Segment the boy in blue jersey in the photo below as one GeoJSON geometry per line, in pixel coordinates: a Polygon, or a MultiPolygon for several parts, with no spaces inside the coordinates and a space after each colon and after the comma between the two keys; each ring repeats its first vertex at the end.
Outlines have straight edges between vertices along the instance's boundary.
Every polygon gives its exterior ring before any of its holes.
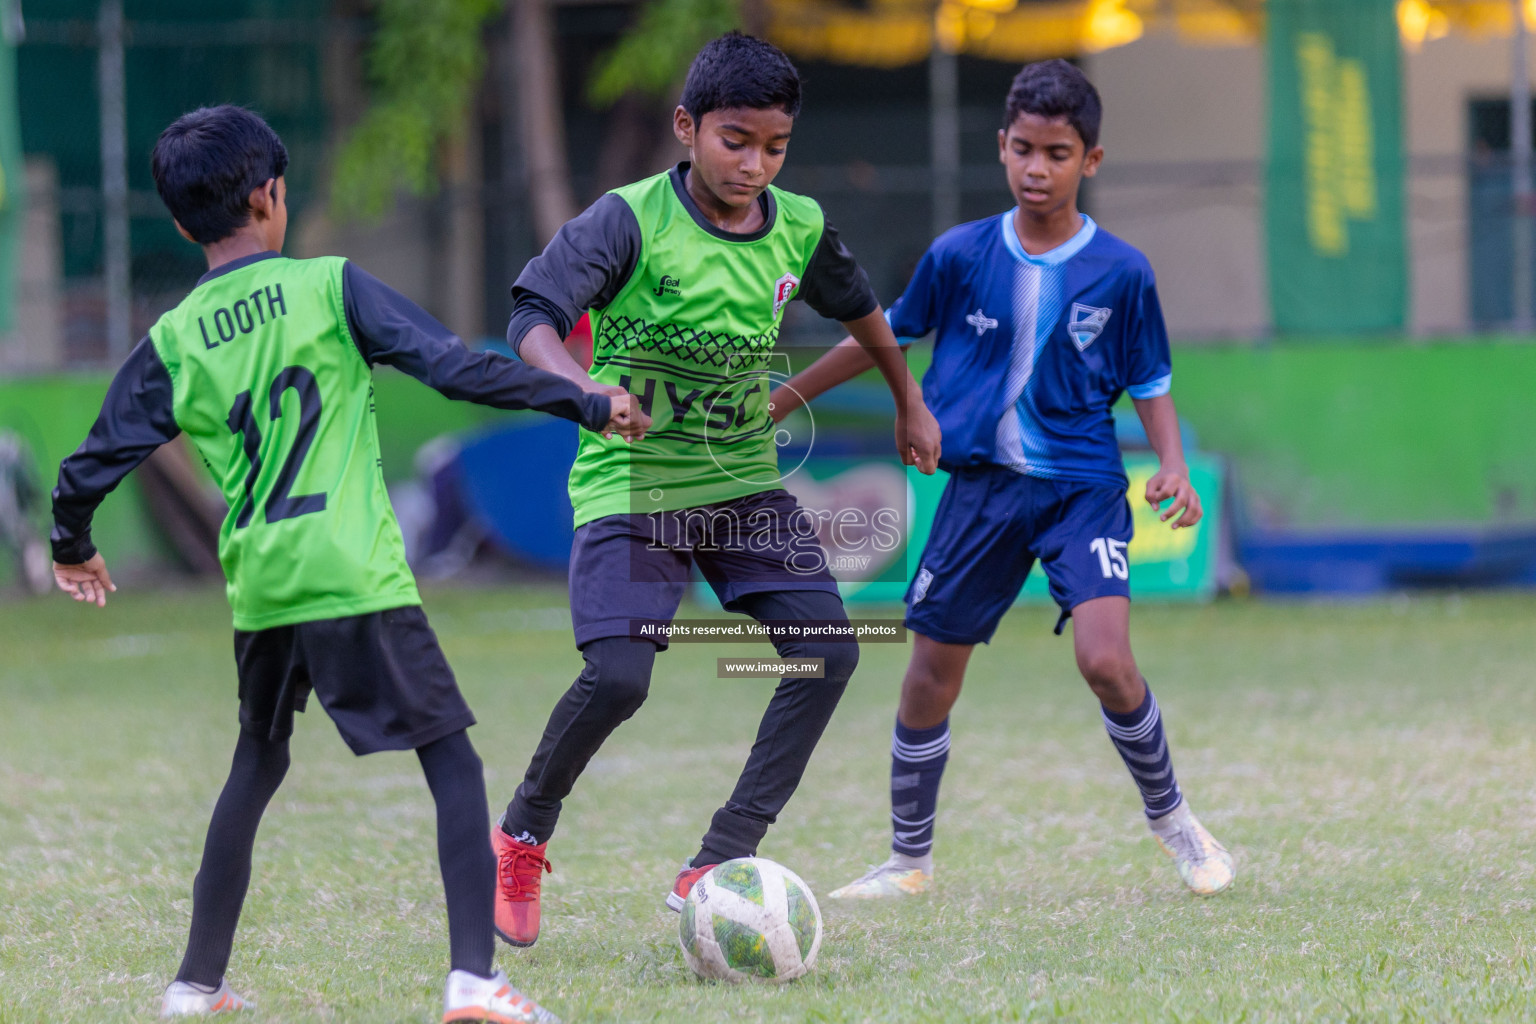
{"type": "MultiPolygon", "coordinates": [[[[1202,517],[1199,497],[1188,479],[1173,401],[1168,341],[1150,267],[1142,254],[1102,229],[1076,207],[1081,180],[1095,174],[1104,154],[1097,141],[1102,109],[1096,90],[1073,65],[1057,59],[1025,66],[1011,87],[998,149],[1017,208],[949,230],[931,245],[888,319],[904,342],[935,332],[934,361],[924,380],[924,399],[939,420],[944,439],[941,466],[952,473],[906,601],[915,648],[903,682],[892,750],[892,856],[864,876],[831,894],[838,899],[921,893],[930,884],[938,788],[949,748],[948,719],[975,644],[988,642],[1038,558],[1061,611],[1057,633],[1071,617],[1077,665],[1101,704],[1106,729],[1140,790],[1152,832],[1192,892],[1209,896],[1231,885],[1233,859],[1192,814],[1175,778],[1156,701],[1138,669],[1130,647],[1127,550],[1133,524],[1111,408],[1128,390],[1162,465],[1146,486],[1145,498],[1174,529],[1192,526],[1202,517]]],[[[861,350],[845,341],[773,394],[775,418],[870,366],[861,350]]]]}

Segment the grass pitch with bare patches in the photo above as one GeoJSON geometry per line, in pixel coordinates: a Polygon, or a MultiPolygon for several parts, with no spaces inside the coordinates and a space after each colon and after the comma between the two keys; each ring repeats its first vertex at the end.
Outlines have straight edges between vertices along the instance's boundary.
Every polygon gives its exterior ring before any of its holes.
{"type": "MultiPolygon", "coordinates": [[[[1205,608],[1135,606],[1132,623],[1139,658],[1164,707],[1179,776],[1199,815],[1238,857],[1234,890],[1203,902],[1186,895],[1142,824],[1138,800],[1045,608],[1018,609],[975,662],[952,723],[954,744],[940,807],[935,892],[896,904],[845,906],[824,895],[885,856],[889,730],[906,647],[871,644],[802,788],[760,851],[799,872],[821,896],[827,934],[814,974],[786,988],[704,985],[684,967],[664,894],[736,775],[769,692],[767,683],[713,679],[717,656],[766,653],[766,646],[680,645],[658,659],[651,699],[589,766],[551,846],[543,938],[530,950],[499,949],[498,965],[568,1021],[1522,1021],[1536,1014],[1534,841],[1536,837],[1536,598],[1482,595],[1335,605],[1229,604],[1205,608]]],[[[180,957],[203,832],[233,749],[236,704],[228,614],[218,591],[154,595],[122,590],[103,613],[59,599],[0,607],[0,1022],[150,1020],[180,957]]],[[[429,795],[411,754],[352,758],[318,707],[299,721],[293,767],[264,824],[230,979],[261,1006],[251,1021],[436,1021],[448,951],[429,795]]],[[[509,797],[553,703],[579,668],[558,588],[430,593],[426,607],[481,723],[471,734],[485,762],[494,806],[509,797]]]]}

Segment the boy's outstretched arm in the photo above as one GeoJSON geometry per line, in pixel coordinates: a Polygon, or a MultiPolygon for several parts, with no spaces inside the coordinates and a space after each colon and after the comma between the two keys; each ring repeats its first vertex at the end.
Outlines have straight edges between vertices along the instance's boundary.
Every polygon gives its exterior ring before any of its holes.
{"type": "Polygon", "coordinates": [[[874,368],[876,363],[855,338],[849,336],[797,374],[793,375],[773,390],[770,399],[770,413],[775,422],[781,421],[790,413],[830,390],[874,368]]]}
{"type": "Polygon", "coordinates": [[[1176,516],[1172,524],[1173,529],[1193,526],[1204,516],[1200,499],[1190,480],[1183,450],[1177,414],[1171,395],[1165,394],[1153,398],[1132,400],[1138,415],[1146,431],[1150,445],[1159,457],[1160,470],[1149,480],[1145,490],[1145,499],[1156,510],[1164,500],[1174,499],[1168,508],[1160,513],[1160,520],[1165,522],[1176,516]]]}
{"type": "MultiPolygon", "coordinates": [[[[587,394],[625,396],[623,388],[595,382],[564,348],[564,340],[584,310],[608,305],[626,285],[637,267],[642,244],[638,222],[626,201],[611,192],[601,197],[575,218],[563,225],[541,254],[528,263],[512,286],[514,306],[507,330],[508,345],[530,365],[570,381],[587,394]]],[[[651,419],[630,395],[634,415],[648,428],[651,419]]],[[[643,435],[642,431],[623,435],[632,440],[643,435]]]]}
{"type": "Polygon", "coordinates": [[[938,423],[924,402],[920,386],[908,369],[901,349],[882,310],[877,306],[872,312],[854,321],[846,321],[843,325],[880,372],[891,392],[896,404],[895,436],[899,454],[905,464],[914,465],[923,473],[930,475],[936,471],[941,448],[941,433],[938,423]]]}
{"type": "Polygon", "coordinates": [[[940,427],[922,399],[921,388],[908,369],[900,347],[881,309],[877,308],[862,318],[842,324],[851,334],[815,362],[774,389],[770,397],[771,415],[776,422],[829,389],[877,367],[890,389],[897,406],[896,436],[898,449],[905,464],[914,465],[926,475],[935,472],[941,448],[940,427]]]}
{"type": "Polygon", "coordinates": [[[923,255],[904,294],[896,302],[894,320],[886,315],[869,292],[869,303],[856,318],[837,317],[851,334],[810,366],[790,378],[770,395],[774,419],[779,419],[820,394],[873,368],[878,368],[897,400],[899,445],[904,461],[931,473],[936,467],[941,445],[940,428],[923,401],[920,388],[906,367],[901,346],[890,324],[900,322],[908,339],[926,334],[937,326],[939,304],[936,297],[943,296],[943,258],[937,243],[923,255]],[[919,445],[925,450],[919,458],[919,445]],[[905,410],[907,422],[901,422],[905,410]]]}
{"type": "Polygon", "coordinates": [[[91,524],[96,508],[121,480],[162,444],[168,442],[180,432],[174,418],[173,393],[169,375],[148,337],[138,344],[113,379],[100,412],[83,444],[62,463],[52,498],[54,523],[51,536],[56,584],[76,600],[103,606],[108,592],[116,591],[103,559],[91,541],[91,524]]]}
{"type": "Polygon", "coordinates": [[[414,302],[349,262],[343,273],[344,303],[349,326],[361,354],[368,363],[392,365],[450,398],[505,409],[534,409],[577,422],[594,431],[640,437],[648,423],[635,400],[620,389],[591,394],[563,377],[493,352],[472,352],[454,334],[414,302]]]}

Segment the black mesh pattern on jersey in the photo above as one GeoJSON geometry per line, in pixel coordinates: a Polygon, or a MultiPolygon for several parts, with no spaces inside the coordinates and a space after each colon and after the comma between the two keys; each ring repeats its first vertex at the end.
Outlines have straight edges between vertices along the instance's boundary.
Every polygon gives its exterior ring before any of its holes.
{"type": "Polygon", "coordinates": [[[640,318],[609,316],[602,321],[596,346],[599,361],[630,351],[647,351],[673,358],[721,368],[741,368],[743,364],[760,362],[775,345],[779,332],[777,324],[761,335],[748,336],[690,328],[671,323],[654,323],[640,318]]]}

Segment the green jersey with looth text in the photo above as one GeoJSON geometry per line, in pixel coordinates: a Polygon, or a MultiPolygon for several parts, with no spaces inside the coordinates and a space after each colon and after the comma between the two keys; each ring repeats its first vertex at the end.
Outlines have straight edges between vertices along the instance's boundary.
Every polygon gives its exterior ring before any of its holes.
{"type": "Polygon", "coordinates": [[[584,395],[575,384],[494,353],[470,353],[455,336],[409,300],[342,258],[293,260],[268,252],[238,259],[209,272],[181,304],[161,317],[118,372],[86,442],[63,463],[54,502],[54,553],[60,564],[79,564],[94,555],[89,526],[96,506],[129,471],[160,445],[184,431],[203,457],[229,506],[218,540],[236,629],[251,631],[420,603],[382,475],[374,409],[372,365],[391,364],[447,395],[503,408],[539,408],[597,429],[607,423],[611,403],[605,395],[584,395]]]}
{"type": "Polygon", "coordinates": [[[310,260],[266,259],[205,282],[152,328],[149,335],[173,383],[175,418],[207,462],[231,510],[221,529],[219,548],[237,629],[258,630],[289,622],[354,615],[420,602],[380,470],[371,373],[347,330],[341,282],[344,260],[335,257],[310,260]]]}
{"type": "Polygon", "coordinates": [[[772,356],[789,300],[802,299],[824,316],[848,322],[878,308],[865,275],[838,240],[815,201],[770,186],[760,199],[766,223],[750,235],[723,231],[705,219],[685,190],[686,165],[611,192],[566,226],[516,281],[517,305],[509,335],[516,345],[535,323],[546,322],[565,333],[583,308],[590,311],[593,340],[592,379],[636,393],[654,423],[639,443],[584,434],[569,480],[576,525],[611,514],[692,508],[780,487],[775,430],[767,405],[775,367],[772,356]]]}

